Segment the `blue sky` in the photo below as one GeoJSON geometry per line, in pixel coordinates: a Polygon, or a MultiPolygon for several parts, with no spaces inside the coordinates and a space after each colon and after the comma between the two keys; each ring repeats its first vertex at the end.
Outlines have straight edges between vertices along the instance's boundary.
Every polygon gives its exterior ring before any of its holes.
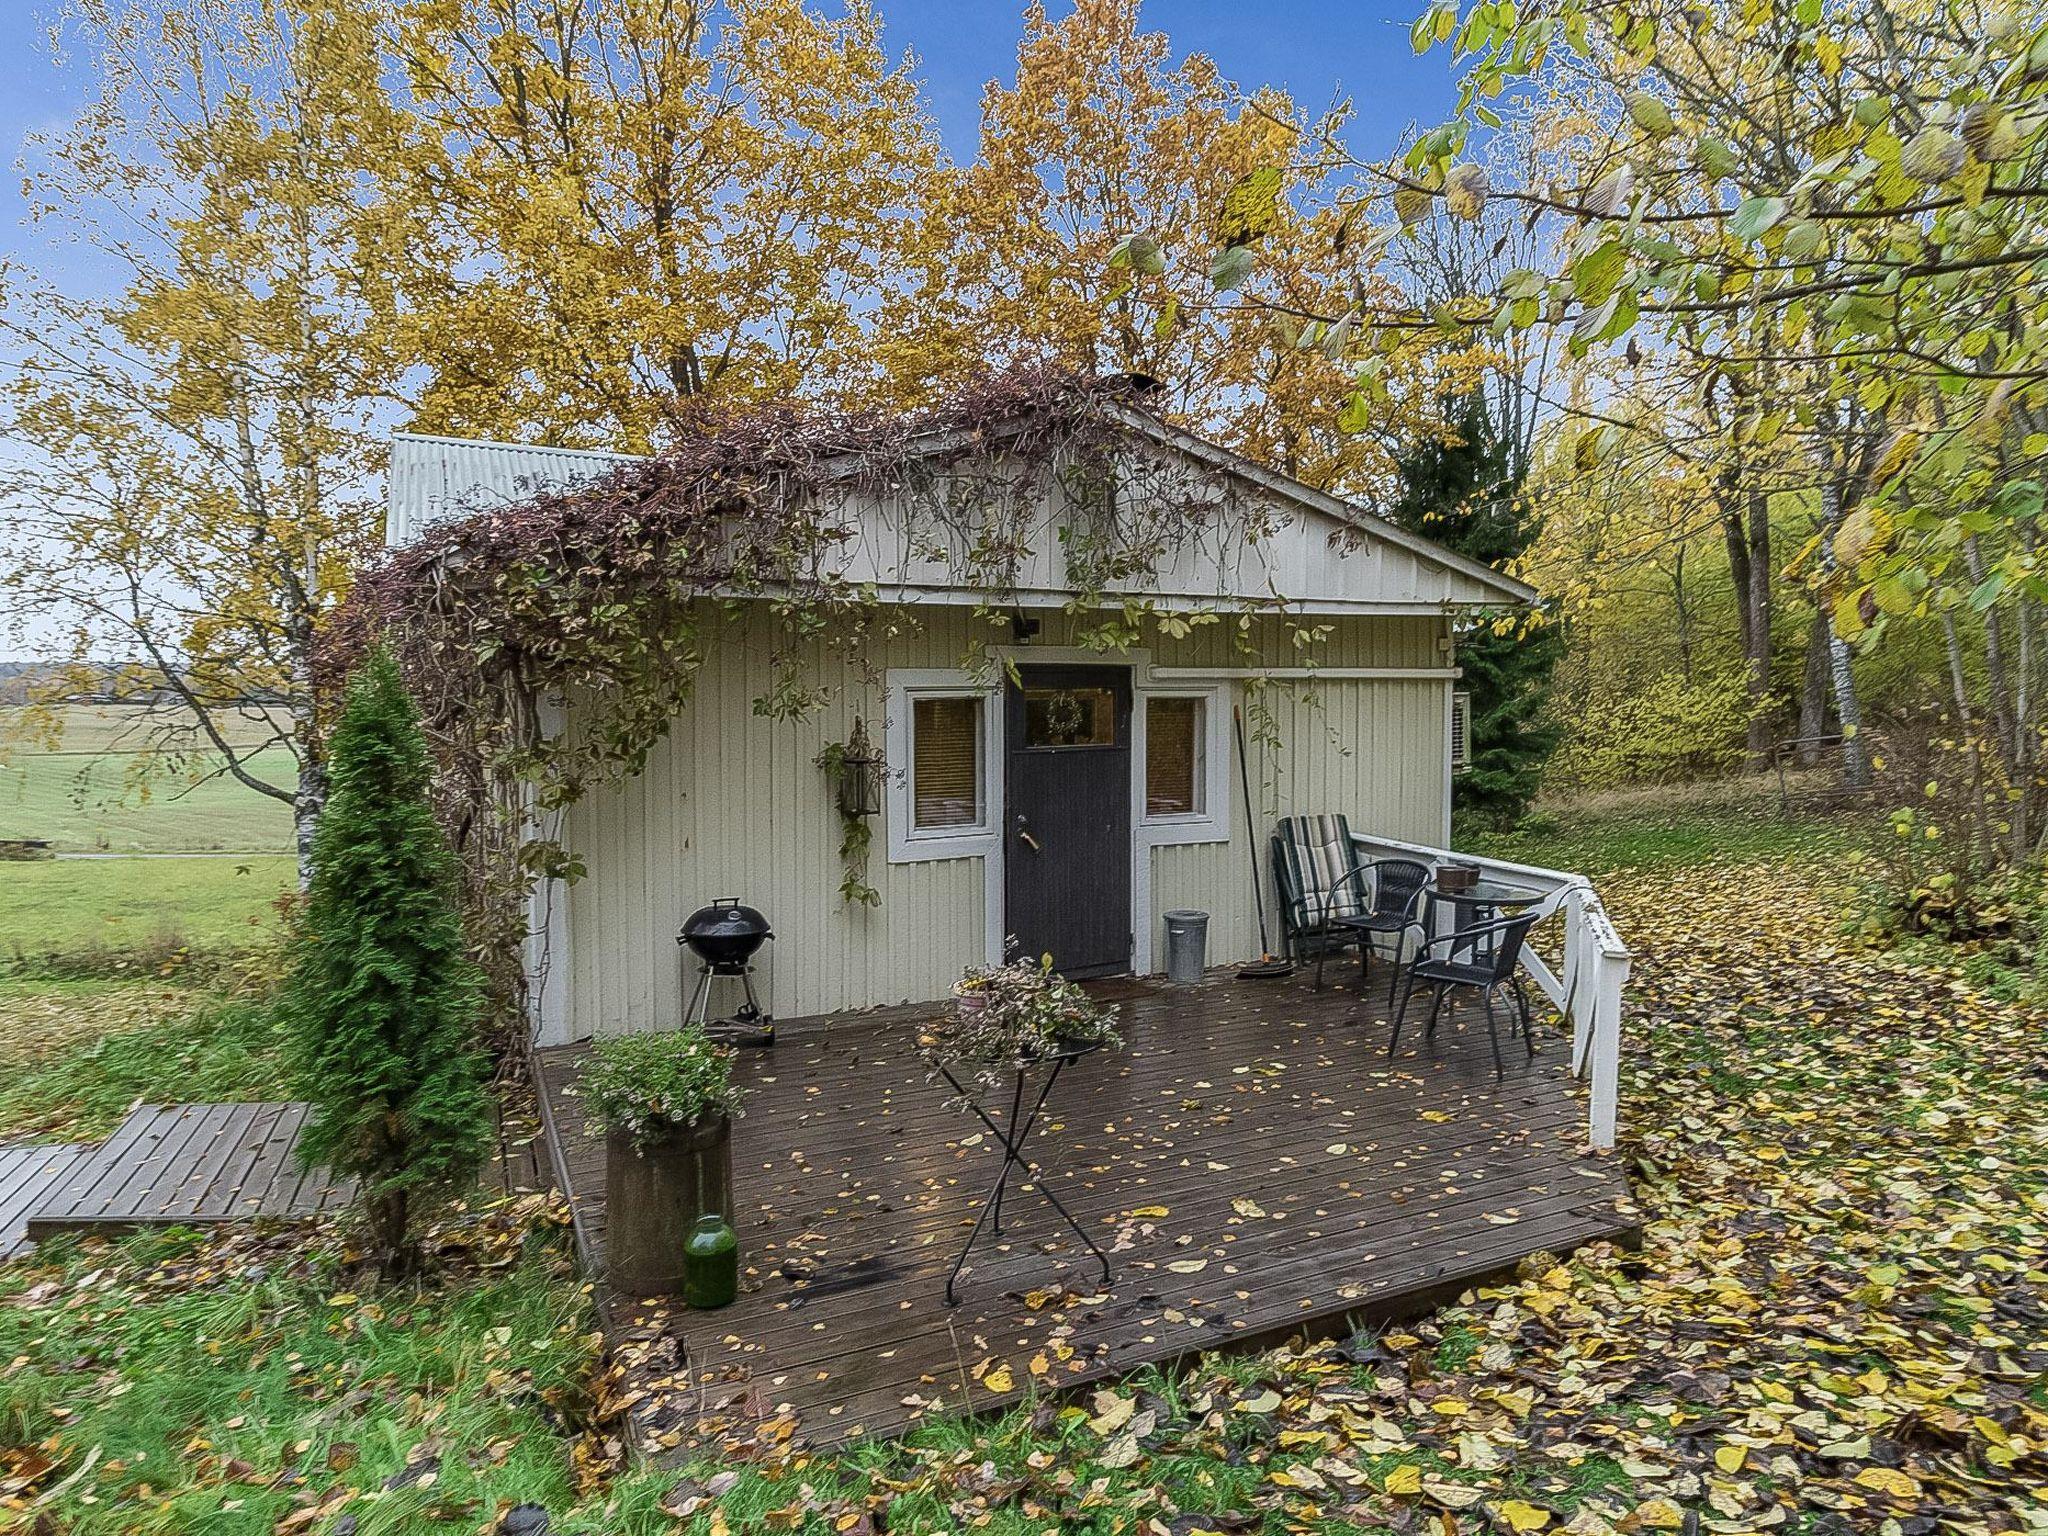
{"type": "MultiPolygon", "coordinates": [[[[1359,115],[1351,140],[1360,152],[1382,153],[1411,121],[1433,124],[1449,112],[1453,88],[1447,54],[1412,55],[1406,30],[1426,0],[1148,0],[1143,13],[1146,27],[1167,32],[1179,53],[1206,52],[1239,85],[1282,84],[1309,108],[1321,107],[1340,94],[1353,99],[1359,115]]],[[[0,180],[0,257],[18,257],[69,287],[90,287],[95,274],[88,255],[68,243],[60,230],[27,231],[15,166],[26,133],[63,123],[81,98],[85,82],[50,62],[42,40],[53,5],[43,0],[0,0],[0,142],[8,171],[0,180]]],[[[877,0],[894,49],[913,49],[948,147],[959,158],[973,153],[980,95],[984,82],[1013,75],[1022,4],[1005,0],[877,0]]]]}

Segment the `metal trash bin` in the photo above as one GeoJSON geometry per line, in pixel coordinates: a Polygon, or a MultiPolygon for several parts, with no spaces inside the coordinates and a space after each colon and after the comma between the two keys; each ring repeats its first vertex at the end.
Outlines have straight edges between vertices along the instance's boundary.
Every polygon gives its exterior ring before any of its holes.
{"type": "Polygon", "coordinates": [[[1206,934],[1209,914],[1203,911],[1183,909],[1166,911],[1163,915],[1167,939],[1167,975],[1170,983],[1185,985],[1201,981],[1206,962],[1206,934]]]}

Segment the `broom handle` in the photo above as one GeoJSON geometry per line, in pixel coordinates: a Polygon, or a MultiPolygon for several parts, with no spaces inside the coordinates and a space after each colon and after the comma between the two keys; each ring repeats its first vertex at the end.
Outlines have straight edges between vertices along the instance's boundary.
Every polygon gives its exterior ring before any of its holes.
{"type": "Polygon", "coordinates": [[[1263,895],[1258,866],[1257,841],[1250,790],[1241,707],[1233,703],[1233,717],[1245,811],[1245,819],[1250,857],[1252,882],[1261,940],[1262,958],[1271,958],[1267,925],[1263,907],[1263,895]]]}

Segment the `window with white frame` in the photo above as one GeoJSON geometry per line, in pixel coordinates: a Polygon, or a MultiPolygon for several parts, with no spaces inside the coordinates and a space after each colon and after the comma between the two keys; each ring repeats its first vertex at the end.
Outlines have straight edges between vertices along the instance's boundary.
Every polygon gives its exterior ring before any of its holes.
{"type": "Polygon", "coordinates": [[[914,695],[912,702],[910,777],[911,830],[913,835],[928,833],[953,834],[986,826],[985,765],[983,761],[983,698],[978,695],[914,695]]]}
{"type": "Polygon", "coordinates": [[[1150,846],[1221,841],[1228,839],[1230,810],[1229,747],[1230,709],[1227,685],[1220,683],[1190,686],[1141,686],[1136,711],[1139,760],[1134,793],[1140,840],[1150,846]]]}
{"type": "Polygon", "coordinates": [[[1146,700],[1146,754],[1144,768],[1145,817],[1149,819],[1203,815],[1207,809],[1206,758],[1206,717],[1209,701],[1205,696],[1150,695],[1146,700]]]}
{"type": "Polygon", "coordinates": [[[891,671],[886,729],[887,797],[885,810],[890,861],[909,862],[986,854],[994,838],[993,727],[994,694],[955,668],[891,671]]]}

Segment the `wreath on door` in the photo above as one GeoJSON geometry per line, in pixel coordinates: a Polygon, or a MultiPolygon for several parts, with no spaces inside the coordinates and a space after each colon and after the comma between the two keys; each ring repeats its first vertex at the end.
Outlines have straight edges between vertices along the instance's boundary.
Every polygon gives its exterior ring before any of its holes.
{"type": "Polygon", "coordinates": [[[1059,690],[1046,703],[1046,721],[1048,734],[1056,740],[1070,742],[1080,737],[1085,721],[1084,706],[1079,696],[1070,690],[1059,690]]]}

